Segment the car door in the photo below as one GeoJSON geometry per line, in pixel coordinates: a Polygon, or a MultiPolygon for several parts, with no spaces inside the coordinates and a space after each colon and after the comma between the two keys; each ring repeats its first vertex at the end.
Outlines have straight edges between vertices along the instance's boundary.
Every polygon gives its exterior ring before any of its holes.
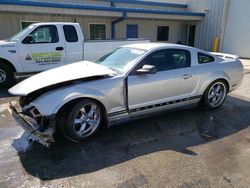
{"type": "Polygon", "coordinates": [[[62,39],[61,33],[61,28],[54,25],[42,25],[33,30],[29,35],[30,39],[28,42],[25,38],[19,46],[20,58],[20,62],[22,62],[25,72],[36,72],[41,71],[60,66],[65,64],[65,45],[62,39]]]}
{"type": "Polygon", "coordinates": [[[198,80],[193,74],[191,67],[191,55],[188,50],[178,49],[162,49],[154,52],[150,54],[135,67],[133,71],[129,74],[128,79],[128,104],[131,116],[136,115],[142,114],[148,111],[157,111],[177,103],[181,104],[182,102],[186,103],[189,99],[187,98],[193,97],[194,93],[198,80]],[[139,74],[135,71],[143,67],[143,65],[154,65],[157,70],[156,74],[139,74]]]}

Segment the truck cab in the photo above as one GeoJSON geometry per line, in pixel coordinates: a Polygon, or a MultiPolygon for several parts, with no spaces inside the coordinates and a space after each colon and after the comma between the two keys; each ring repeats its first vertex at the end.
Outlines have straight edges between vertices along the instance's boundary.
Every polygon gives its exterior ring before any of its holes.
{"type": "Polygon", "coordinates": [[[0,86],[9,86],[13,81],[14,72],[21,73],[27,73],[38,72],[42,71],[63,65],[74,62],[79,61],[83,59],[83,43],[84,39],[79,23],[36,23],[38,24],[33,24],[18,33],[9,39],[4,41],[0,41],[0,86]]]}

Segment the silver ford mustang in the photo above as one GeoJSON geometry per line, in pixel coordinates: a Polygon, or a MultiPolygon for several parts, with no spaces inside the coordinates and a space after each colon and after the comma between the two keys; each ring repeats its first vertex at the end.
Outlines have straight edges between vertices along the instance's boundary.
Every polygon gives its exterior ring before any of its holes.
{"type": "Polygon", "coordinates": [[[215,109],[222,105],[228,93],[234,90],[241,84],[243,77],[243,67],[237,56],[226,54],[210,53],[197,49],[186,46],[171,44],[149,43],[147,44],[134,44],[121,47],[103,57],[96,63],[85,61],[75,63],[46,71],[29,78],[11,88],[9,91],[12,95],[20,96],[19,104],[10,104],[10,110],[15,118],[25,130],[30,133],[30,139],[37,141],[46,146],[54,142],[53,135],[57,128],[68,138],[74,141],[78,141],[86,138],[94,134],[102,124],[110,126],[119,123],[143,116],[161,112],[166,110],[196,103],[203,105],[208,109],[215,109]]]}

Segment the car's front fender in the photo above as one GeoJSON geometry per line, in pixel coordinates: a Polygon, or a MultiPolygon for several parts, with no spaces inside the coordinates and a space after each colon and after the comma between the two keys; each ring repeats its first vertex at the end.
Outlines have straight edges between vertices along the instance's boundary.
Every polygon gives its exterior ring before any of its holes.
{"type": "Polygon", "coordinates": [[[56,114],[61,107],[65,104],[73,100],[80,98],[90,98],[94,99],[98,101],[104,105],[105,108],[109,104],[106,104],[105,99],[105,95],[98,91],[91,89],[78,90],[75,88],[65,88],[67,89],[63,89],[53,90],[49,92],[44,94],[36,99],[30,104],[34,106],[35,106],[42,116],[47,116],[51,115],[56,114]]]}

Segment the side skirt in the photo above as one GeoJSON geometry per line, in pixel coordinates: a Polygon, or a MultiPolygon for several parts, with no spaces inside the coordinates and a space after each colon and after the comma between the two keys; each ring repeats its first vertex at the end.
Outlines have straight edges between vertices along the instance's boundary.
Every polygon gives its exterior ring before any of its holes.
{"type": "Polygon", "coordinates": [[[141,117],[150,116],[154,114],[156,114],[163,113],[172,109],[178,109],[185,108],[185,106],[191,106],[194,104],[199,102],[202,97],[201,94],[200,96],[196,96],[183,99],[176,100],[167,102],[160,103],[148,106],[141,107],[139,108],[135,108],[128,111],[126,110],[115,112],[108,114],[109,124],[109,126],[111,126],[122,123],[130,121],[132,119],[136,119],[141,117]],[[187,103],[185,102],[190,102],[190,104],[186,104],[180,107],[180,106],[175,107],[175,105],[178,105],[182,103],[187,103]],[[144,110],[145,112],[146,113],[136,115],[138,114],[137,113],[143,112],[144,110]]]}

